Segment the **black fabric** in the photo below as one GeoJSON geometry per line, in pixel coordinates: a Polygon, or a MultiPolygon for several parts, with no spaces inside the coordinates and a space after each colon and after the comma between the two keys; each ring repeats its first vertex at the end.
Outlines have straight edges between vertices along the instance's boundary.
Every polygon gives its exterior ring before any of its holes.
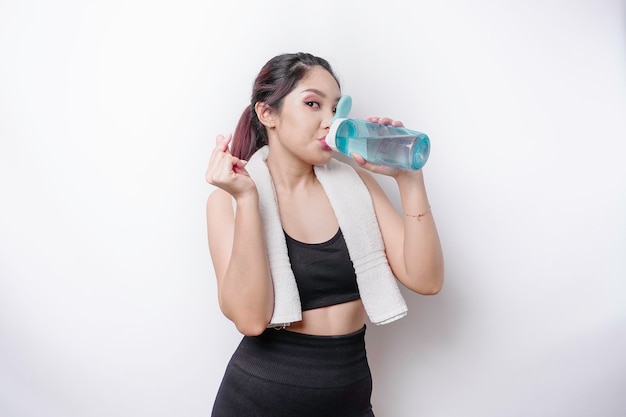
{"type": "Polygon", "coordinates": [[[371,375],[365,352],[365,326],[357,332],[341,336],[312,336],[284,330],[267,329],[262,335],[254,337],[244,336],[228,365],[213,408],[212,417],[374,417],[370,402],[372,387],[371,375]]]}
{"type": "Polygon", "coordinates": [[[287,247],[292,269],[295,277],[300,297],[302,311],[329,306],[355,300],[360,298],[354,268],[342,233],[339,229],[337,234],[326,242],[314,244],[303,243],[292,238],[285,233],[287,247]]]}

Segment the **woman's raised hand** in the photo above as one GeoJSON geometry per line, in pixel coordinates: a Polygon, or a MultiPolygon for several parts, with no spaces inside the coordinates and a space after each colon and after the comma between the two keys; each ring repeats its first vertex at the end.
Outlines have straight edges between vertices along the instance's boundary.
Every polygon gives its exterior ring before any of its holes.
{"type": "Polygon", "coordinates": [[[256,187],[245,168],[247,161],[239,159],[231,154],[229,147],[232,137],[232,133],[226,136],[218,135],[216,139],[216,145],[211,155],[205,177],[207,182],[220,188],[231,194],[235,198],[249,191],[256,191],[256,187]]]}

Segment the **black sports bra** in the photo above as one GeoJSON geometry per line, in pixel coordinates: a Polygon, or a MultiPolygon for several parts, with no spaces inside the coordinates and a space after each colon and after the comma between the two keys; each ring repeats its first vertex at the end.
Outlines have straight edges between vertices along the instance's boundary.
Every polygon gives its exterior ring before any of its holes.
{"type": "Polygon", "coordinates": [[[299,292],[302,310],[309,310],[338,304],[359,299],[360,296],[356,280],[356,276],[343,235],[340,228],[335,236],[326,242],[313,244],[303,243],[292,238],[285,233],[288,252],[292,270],[294,274],[299,292]]]}

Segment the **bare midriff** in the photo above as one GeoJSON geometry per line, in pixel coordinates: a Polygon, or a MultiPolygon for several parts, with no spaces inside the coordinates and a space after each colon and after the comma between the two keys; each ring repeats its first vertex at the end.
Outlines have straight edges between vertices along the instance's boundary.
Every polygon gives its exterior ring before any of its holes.
{"type": "Polygon", "coordinates": [[[359,330],[364,326],[365,320],[365,312],[361,299],[340,304],[304,311],[302,314],[302,321],[296,322],[285,328],[285,330],[301,333],[324,336],[332,336],[349,334],[359,330]]]}

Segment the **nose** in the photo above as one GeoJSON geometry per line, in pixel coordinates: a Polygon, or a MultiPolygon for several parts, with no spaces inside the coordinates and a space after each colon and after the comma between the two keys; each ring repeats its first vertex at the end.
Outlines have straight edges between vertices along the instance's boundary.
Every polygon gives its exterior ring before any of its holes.
{"type": "Polygon", "coordinates": [[[330,113],[330,115],[329,115],[322,120],[322,127],[325,129],[329,129],[332,123],[332,120],[334,116],[334,114],[330,113]]]}

